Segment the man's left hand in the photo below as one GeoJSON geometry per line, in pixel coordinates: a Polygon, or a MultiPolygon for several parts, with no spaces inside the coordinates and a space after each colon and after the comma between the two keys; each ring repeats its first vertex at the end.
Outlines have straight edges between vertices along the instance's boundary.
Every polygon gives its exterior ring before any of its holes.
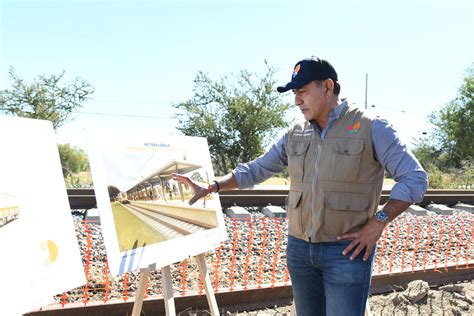
{"type": "Polygon", "coordinates": [[[384,229],[385,224],[377,221],[373,218],[370,218],[366,225],[365,225],[358,231],[337,236],[337,240],[353,240],[343,251],[343,255],[346,256],[352,251],[353,251],[349,259],[353,260],[365,249],[363,260],[367,261],[371,252],[372,252],[376,243],[380,237],[384,229]]]}

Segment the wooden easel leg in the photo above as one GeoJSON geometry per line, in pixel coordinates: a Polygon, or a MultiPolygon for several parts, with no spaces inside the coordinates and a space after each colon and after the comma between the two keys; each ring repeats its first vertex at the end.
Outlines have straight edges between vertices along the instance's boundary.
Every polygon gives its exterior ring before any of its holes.
{"type": "Polygon", "coordinates": [[[146,289],[147,282],[150,274],[150,270],[147,268],[145,268],[140,270],[139,279],[140,277],[140,282],[138,286],[137,293],[136,291],[134,306],[133,304],[132,316],[140,316],[142,308],[144,298],[144,294],[146,289]]]}
{"type": "Polygon", "coordinates": [[[199,270],[202,277],[206,294],[207,299],[209,306],[210,311],[212,316],[218,316],[219,314],[218,306],[215,297],[207,266],[204,254],[199,254],[201,255],[196,256],[197,261],[199,270]]]}
{"type": "Polygon", "coordinates": [[[171,274],[169,266],[164,266],[166,267],[161,268],[161,272],[163,285],[163,291],[165,307],[166,315],[169,316],[175,316],[176,314],[174,299],[173,294],[173,290],[171,274]]]}

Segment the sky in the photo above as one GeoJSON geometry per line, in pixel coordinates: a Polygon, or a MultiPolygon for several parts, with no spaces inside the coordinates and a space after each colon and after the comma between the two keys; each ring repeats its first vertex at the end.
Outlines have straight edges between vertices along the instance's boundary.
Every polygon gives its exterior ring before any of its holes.
{"type": "MultiPolygon", "coordinates": [[[[0,89],[8,89],[12,83],[7,73],[11,66],[22,78],[30,82],[39,75],[58,74],[66,70],[66,82],[80,76],[96,89],[91,99],[62,127],[57,130],[57,141],[85,148],[85,129],[94,128],[142,129],[177,135],[174,104],[187,100],[193,96],[193,81],[198,71],[204,71],[214,80],[244,69],[262,75],[265,70],[264,60],[277,69],[276,78],[281,85],[289,81],[294,65],[301,59],[316,56],[329,60],[338,73],[342,96],[361,108],[365,107],[366,73],[368,77],[367,102],[370,112],[387,119],[399,130],[401,138],[410,146],[412,139],[431,129],[426,116],[455,98],[465,72],[474,60],[474,2],[466,0],[332,1],[139,1],[41,1],[1,0],[0,89]]],[[[302,118],[296,107],[288,115],[289,119],[302,118]]],[[[294,103],[290,92],[282,96],[284,101],[294,103]]]]}

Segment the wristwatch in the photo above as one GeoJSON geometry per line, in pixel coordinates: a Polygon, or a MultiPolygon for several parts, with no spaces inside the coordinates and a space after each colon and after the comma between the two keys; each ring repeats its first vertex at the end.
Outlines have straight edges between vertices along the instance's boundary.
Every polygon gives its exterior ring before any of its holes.
{"type": "Polygon", "coordinates": [[[378,210],[374,215],[375,220],[382,223],[387,224],[389,221],[389,216],[387,211],[383,210],[378,210]]]}

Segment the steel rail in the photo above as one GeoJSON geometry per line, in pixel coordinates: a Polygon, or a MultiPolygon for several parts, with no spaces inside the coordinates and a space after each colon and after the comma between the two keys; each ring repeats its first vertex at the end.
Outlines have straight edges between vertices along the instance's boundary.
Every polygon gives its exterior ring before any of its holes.
{"type": "Polygon", "coordinates": [[[188,235],[193,233],[193,231],[187,230],[182,227],[173,224],[168,221],[151,216],[148,212],[156,214],[169,219],[174,220],[178,222],[187,224],[193,226],[198,230],[201,229],[201,230],[206,228],[198,225],[191,221],[186,220],[180,217],[171,216],[168,214],[157,211],[152,209],[137,205],[129,204],[124,208],[128,207],[135,210],[154,221],[155,221],[161,224],[182,235],[188,235]],[[143,212],[143,210],[146,211],[147,212],[143,212]]]}
{"type": "MultiPolygon", "coordinates": [[[[269,204],[279,206],[284,206],[286,198],[288,194],[288,190],[269,190],[256,189],[252,190],[237,190],[221,192],[219,194],[222,207],[225,208],[236,205],[244,207],[263,207],[269,204]]],[[[424,197],[423,201],[418,205],[425,206],[431,203],[443,204],[451,206],[459,203],[474,204],[474,190],[428,190],[424,197]]],[[[75,210],[96,208],[96,199],[93,189],[68,189],[68,196],[71,209],[75,210]]],[[[383,189],[380,204],[386,203],[390,195],[390,191],[383,189]]]]}

